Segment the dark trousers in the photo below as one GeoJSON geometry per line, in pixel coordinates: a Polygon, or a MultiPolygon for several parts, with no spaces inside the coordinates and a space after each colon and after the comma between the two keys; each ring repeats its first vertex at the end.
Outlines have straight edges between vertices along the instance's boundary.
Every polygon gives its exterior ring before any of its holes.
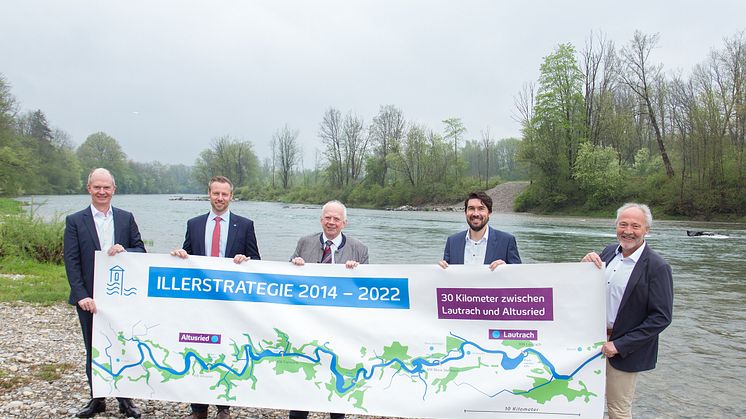
{"type": "MultiPolygon", "coordinates": [[[[210,405],[193,403],[191,406],[192,411],[198,413],[207,412],[209,406],[210,405]]],[[[225,410],[229,409],[230,406],[228,406],[216,405],[217,409],[220,410],[225,410]]]]}
{"type": "MultiPolygon", "coordinates": [[[[308,416],[309,412],[307,411],[299,411],[291,410],[289,413],[289,419],[306,419],[308,416]]],[[[342,419],[346,418],[344,414],[336,413],[330,413],[330,419],[342,419]]]]}
{"type": "MultiPolygon", "coordinates": [[[[76,304],[76,309],[81,327],[85,347],[86,357],[85,369],[89,388],[90,396],[92,399],[92,360],[91,355],[92,349],[92,332],[93,314],[87,311],[83,310],[76,304]]],[[[116,398],[121,401],[125,398],[116,398]]]]}
{"type": "Polygon", "coordinates": [[[91,361],[92,333],[92,322],[93,316],[90,312],[83,310],[76,304],[76,308],[81,328],[85,347],[86,357],[85,369],[91,397],[92,397],[92,376],[91,361]]]}

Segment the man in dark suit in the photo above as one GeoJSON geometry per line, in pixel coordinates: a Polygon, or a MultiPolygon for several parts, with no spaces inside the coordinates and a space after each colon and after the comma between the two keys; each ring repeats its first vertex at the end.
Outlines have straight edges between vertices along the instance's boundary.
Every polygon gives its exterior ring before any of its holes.
{"type": "MultiPolygon", "coordinates": [[[[92,398],[92,389],[91,352],[93,315],[96,311],[96,305],[93,296],[95,251],[104,250],[110,256],[126,251],[133,252],[145,252],[145,248],[132,213],[111,206],[111,200],[116,190],[114,178],[108,170],[101,168],[96,168],[88,175],[87,190],[91,197],[91,206],[66,217],[66,226],[64,232],[64,260],[66,272],[71,291],[68,302],[75,305],[81,326],[86,352],[86,373],[91,394],[91,399],[87,405],[77,413],[77,417],[88,418],[106,410],[104,398],[92,398]]],[[[140,410],[127,398],[118,398],[120,412],[130,417],[141,417],[140,410]]]]}
{"type": "Polygon", "coordinates": [[[652,224],[652,216],[647,204],[628,203],[617,209],[616,234],[618,243],[607,246],[600,255],[590,252],[581,259],[585,262],[593,262],[600,268],[604,268],[607,285],[606,305],[607,341],[600,349],[607,359],[606,392],[607,410],[610,419],[631,418],[631,409],[638,372],[654,369],[657,361],[659,334],[672,322],[673,286],[671,266],[647,245],[645,238],[652,224]]]}
{"type": "MultiPolygon", "coordinates": [[[[259,260],[260,256],[255,234],[253,221],[230,212],[228,208],[233,196],[233,183],[225,176],[216,176],[211,179],[208,185],[208,193],[211,205],[211,211],[207,213],[188,220],[185,238],[182,248],[172,251],[172,255],[184,258],[193,255],[233,258],[235,263],[240,263],[249,259],[259,260]]],[[[183,419],[207,419],[208,406],[204,404],[193,403],[191,407],[192,413],[183,419]]],[[[216,419],[230,419],[230,414],[229,406],[218,405],[216,419]]]]}
{"type": "Polygon", "coordinates": [[[520,264],[521,260],[518,251],[515,237],[511,234],[494,229],[488,226],[489,218],[492,212],[492,198],[484,192],[471,192],[464,202],[464,212],[469,229],[455,234],[448,237],[445,247],[443,260],[438,263],[444,270],[450,264],[488,264],[491,271],[501,264],[520,264]]]}

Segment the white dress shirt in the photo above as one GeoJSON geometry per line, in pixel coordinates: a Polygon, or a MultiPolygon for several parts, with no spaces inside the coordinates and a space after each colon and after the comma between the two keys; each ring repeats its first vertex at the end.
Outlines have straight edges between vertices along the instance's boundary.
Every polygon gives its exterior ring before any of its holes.
{"type": "Polygon", "coordinates": [[[621,251],[621,247],[617,247],[617,252],[614,257],[608,264],[605,271],[605,276],[607,283],[607,296],[606,301],[607,323],[607,328],[612,329],[618,312],[621,301],[632,272],[646,245],[646,241],[633,253],[629,257],[624,257],[621,251]]]}
{"type": "Polygon", "coordinates": [[[464,264],[479,265],[484,264],[486,255],[486,251],[489,235],[489,227],[485,225],[485,232],[483,237],[479,241],[475,241],[469,237],[469,230],[466,231],[466,239],[464,251],[464,264]]]}
{"type": "Polygon", "coordinates": [[[101,212],[92,205],[91,204],[91,209],[101,250],[108,251],[115,243],[114,230],[113,211],[110,205],[108,212],[101,212]]]}

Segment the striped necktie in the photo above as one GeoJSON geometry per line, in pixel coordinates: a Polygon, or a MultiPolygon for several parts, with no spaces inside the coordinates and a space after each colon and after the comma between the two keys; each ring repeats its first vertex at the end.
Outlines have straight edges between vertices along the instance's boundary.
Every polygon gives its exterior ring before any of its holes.
{"type": "Polygon", "coordinates": [[[323,250],[322,258],[320,263],[332,263],[332,254],[331,245],[333,244],[331,240],[327,240],[325,243],[325,246],[323,250]]]}

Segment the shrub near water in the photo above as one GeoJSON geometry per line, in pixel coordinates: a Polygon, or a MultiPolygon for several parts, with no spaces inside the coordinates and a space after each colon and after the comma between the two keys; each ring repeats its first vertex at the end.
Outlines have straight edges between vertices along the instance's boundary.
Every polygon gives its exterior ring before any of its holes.
{"type": "Polygon", "coordinates": [[[7,215],[0,220],[0,257],[25,257],[42,262],[58,264],[63,263],[63,241],[64,223],[60,221],[46,222],[25,214],[7,215]]]}

